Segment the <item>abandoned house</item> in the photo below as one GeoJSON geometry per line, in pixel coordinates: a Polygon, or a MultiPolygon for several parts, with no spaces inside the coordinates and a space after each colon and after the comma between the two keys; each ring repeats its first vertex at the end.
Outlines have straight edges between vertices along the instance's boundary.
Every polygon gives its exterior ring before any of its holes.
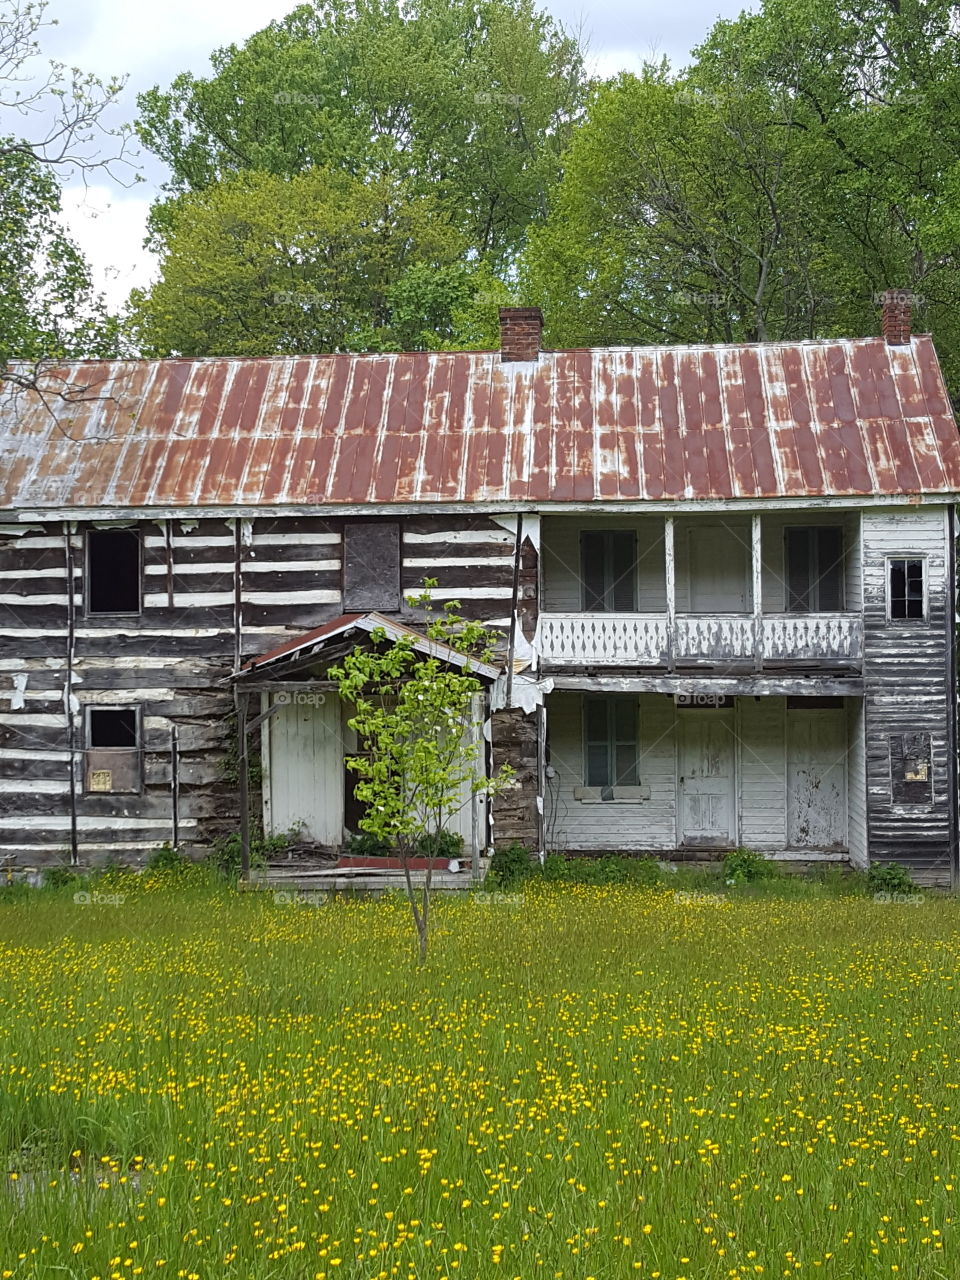
{"type": "Polygon", "coordinates": [[[898,860],[932,882],[957,880],[954,502],[960,487],[960,441],[931,338],[911,335],[908,302],[888,294],[879,338],[740,345],[542,351],[537,308],[504,308],[498,352],[74,362],[42,372],[42,392],[7,385],[0,410],[4,462],[0,486],[0,854],[24,864],[143,857],[163,842],[197,850],[238,825],[238,716],[252,730],[250,808],[267,829],[336,849],[359,818],[343,756],[356,748],[326,669],[377,625],[421,638],[422,612],[406,601],[428,575],[440,581],[433,597],[501,629],[500,667],[483,670],[476,714],[489,765],[513,761],[518,784],[491,804],[467,803],[456,819],[468,850],[518,838],[533,850],[655,852],[662,856],[706,856],[739,845],[794,859],[898,860]]]}

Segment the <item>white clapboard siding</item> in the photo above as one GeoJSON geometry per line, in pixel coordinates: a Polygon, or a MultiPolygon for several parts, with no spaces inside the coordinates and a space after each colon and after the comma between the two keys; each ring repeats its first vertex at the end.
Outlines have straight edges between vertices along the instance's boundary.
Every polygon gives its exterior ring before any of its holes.
{"type": "Polygon", "coordinates": [[[748,698],[738,698],[739,836],[741,845],[760,850],[772,850],[786,847],[787,842],[786,819],[786,775],[784,723],[786,699],[780,697],[766,697],[759,700],[748,698]]]}

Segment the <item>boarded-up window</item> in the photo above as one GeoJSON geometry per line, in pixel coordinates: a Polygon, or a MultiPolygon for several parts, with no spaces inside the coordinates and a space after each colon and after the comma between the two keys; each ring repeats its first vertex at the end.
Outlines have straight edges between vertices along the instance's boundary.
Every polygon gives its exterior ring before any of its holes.
{"type": "Polygon", "coordinates": [[[891,798],[894,803],[909,804],[930,804],[932,800],[932,767],[930,734],[917,732],[893,735],[889,738],[891,784],[891,798]]]}
{"type": "Polygon", "coordinates": [[[89,614],[139,613],[141,608],[141,552],[139,531],[135,529],[93,529],[88,532],[86,542],[86,609],[89,614]]]}
{"type": "Polygon", "coordinates": [[[347,522],[344,528],[343,589],[343,607],[346,612],[361,612],[371,610],[390,612],[400,609],[400,531],[398,522],[373,520],[367,521],[347,522]]]}
{"type": "Polygon", "coordinates": [[[629,697],[585,698],[585,782],[588,787],[614,788],[638,785],[638,744],[637,699],[629,697]]]}
{"type": "Polygon", "coordinates": [[[925,615],[924,584],[924,561],[919,558],[891,558],[888,563],[889,585],[889,615],[891,619],[923,619],[925,615]]]}
{"type": "Polygon", "coordinates": [[[139,793],[142,788],[142,756],[140,736],[140,716],[137,706],[113,707],[91,707],[87,709],[87,733],[84,763],[84,786],[87,793],[139,793]]]}
{"type": "Polygon", "coordinates": [[[823,526],[787,528],[786,533],[785,556],[786,566],[787,608],[789,612],[825,612],[838,611],[843,608],[843,531],[841,527],[823,526]]]}
{"type": "Polygon", "coordinates": [[[635,532],[627,530],[582,532],[581,537],[581,572],[583,609],[588,612],[636,612],[636,583],[637,557],[635,532]]]}

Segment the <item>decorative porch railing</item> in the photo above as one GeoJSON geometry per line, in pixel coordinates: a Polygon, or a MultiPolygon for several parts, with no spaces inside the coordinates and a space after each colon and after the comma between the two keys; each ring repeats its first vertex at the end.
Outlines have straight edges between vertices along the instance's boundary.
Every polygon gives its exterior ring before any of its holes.
{"type": "Polygon", "coordinates": [[[774,667],[817,665],[859,667],[862,649],[862,622],[860,616],[852,613],[762,615],[758,620],[745,614],[707,615],[677,614],[672,629],[666,614],[544,613],[539,618],[536,646],[542,664],[549,667],[668,667],[759,664],[774,667]]]}

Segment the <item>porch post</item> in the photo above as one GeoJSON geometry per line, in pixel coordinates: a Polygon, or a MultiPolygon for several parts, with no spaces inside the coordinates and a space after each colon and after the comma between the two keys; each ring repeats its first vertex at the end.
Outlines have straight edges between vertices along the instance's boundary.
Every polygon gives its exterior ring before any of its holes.
{"type": "Polygon", "coordinates": [[[755,512],[752,517],[752,553],[751,557],[752,571],[753,622],[754,634],[754,668],[757,673],[762,672],[763,662],[762,584],[762,557],[761,516],[759,512],[755,512]]]}
{"type": "Polygon", "coordinates": [[[668,514],[665,518],[664,531],[665,570],[667,626],[667,649],[668,671],[673,672],[675,668],[676,650],[676,585],[675,562],[675,540],[674,517],[668,514]]]}

